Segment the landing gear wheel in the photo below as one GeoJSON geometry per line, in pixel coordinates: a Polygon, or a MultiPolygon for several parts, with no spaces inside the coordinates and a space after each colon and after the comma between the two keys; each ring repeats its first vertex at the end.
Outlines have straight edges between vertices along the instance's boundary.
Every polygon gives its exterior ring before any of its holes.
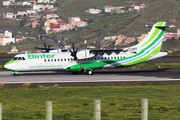
{"type": "Polygon", "coordinates": [[[86,70],[86,75],[92,75],[94,73],[90,70],[86,70]]]}
{"type": "Polygon", "coordinates": [[[15,71],[13,75],[16,76],[18,76],[19,72],[17,71],[15,71]]]}
{"type": "Polygon", "coordinates": [[[73,75],[78,75],[78,72],[72,72],[73,75]]]}
{"type": "Polygon", "coordinates": [[[13,74],[14,76],[18,76],[18,74],[16,73],[13,74]]]}

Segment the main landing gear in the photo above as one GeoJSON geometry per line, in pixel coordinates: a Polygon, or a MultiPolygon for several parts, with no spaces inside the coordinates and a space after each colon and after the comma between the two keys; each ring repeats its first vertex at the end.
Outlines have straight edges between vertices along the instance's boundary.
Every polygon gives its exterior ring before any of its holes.
{"type": "Polygon", "coordinates": [[[86,75],[92,75],[94,73],[90,70],[86,70],[86,75]]]}

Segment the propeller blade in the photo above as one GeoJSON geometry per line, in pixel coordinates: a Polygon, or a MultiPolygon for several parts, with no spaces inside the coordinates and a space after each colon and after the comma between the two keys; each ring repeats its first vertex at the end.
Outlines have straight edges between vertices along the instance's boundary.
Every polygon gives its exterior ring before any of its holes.
{"type": "Polygon", "coordinates": [[[75,51],[74,44],[74,40],[72,44],[73,50],[74,53],[75,51]]]}
{"type": "Polygon", "coordinates": [[[46,46],[46,42],[44,40],[44,44],[45,50],[47,49],[46,46]]]}
{"type": "Polygon", "coordinates": [[[49,43],[48,50],[47,48],[46,52],[49,52],[50,48],[51,45],[49,43]]]}

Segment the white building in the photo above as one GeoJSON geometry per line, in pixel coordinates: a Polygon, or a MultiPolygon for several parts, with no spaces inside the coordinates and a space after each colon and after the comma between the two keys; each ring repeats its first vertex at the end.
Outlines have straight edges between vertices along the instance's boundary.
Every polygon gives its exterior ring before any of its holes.
{"type": "Polygon", "coordinates": [[[4,35],[5,37],[12,38],[12,32],[6,31],[5,30],[4,35]]]}
{"type": "Polygon", "coordinates": [[[75,21],[81,21],[81,18],[79,17],[71,17],[71,24],[74,25],[75,25],[75,21]]]}
{"type": "Polygon", "coordinates": [[[116,7],[109,6],[105,6],[105,12],[110,12],[115,11],[116,7]]]}
{"type": "Polygon", "coordinates": [[[91,8],[93,9],[89,9],[89,13],[94,14],[98,14],[103,10],[97,9],[91,8]]]}
{"type": "Polygon", "coordinates": [[[23,1],[23,6],[28,5],[28,6],[31,5],[30,0],[26,0],[28,1],[23,1]]]}
{"type": "Polygon", "coordinates": [[[138,6],[134,6],[135,11],[136,10],[139,10],[140,7],[138,6]]]}
{"type": "Polygon", "coordinates": [[[10,5],[10,1],[3,1],[3,6],[9,6],[10,5]]]}
{"type": "Polygon", "coordinates": [[[54,18],[58,18],[60,17],[56,14],[47,14],[46,19],[54,18]]]}
{"type": "Polygon", "coordinates": [[[38,11],[40,10],[40,5],[34,5],[33,8],[33,10],[38,11]]]}
{"type": "Polygon", "coordinates": [[[21,16],[26,15],[27,15],[26,11],[19,11],[18,10],[17,15],[23,15],[21,16]]]}
{"type": "Polygon", "coordinates": [[[38,0],[38,3],[50,3],[50,0],[38,0]]]}
{"type": "Polygon", "coordinates": [[[11,43],[15,43],[15,38],[0,38],[0,45],[6,46],[4,45],[11,43]]]}
{"type": "Polygon", "coordinates": [[[36,14],[36,11],[34,10],[27,10],[27,12],[26,10],[27,14],[36,14]]]}

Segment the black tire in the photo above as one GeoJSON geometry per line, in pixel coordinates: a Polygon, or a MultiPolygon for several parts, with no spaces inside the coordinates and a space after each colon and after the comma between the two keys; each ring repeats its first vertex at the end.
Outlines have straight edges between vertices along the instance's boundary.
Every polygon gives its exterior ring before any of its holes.
{"type": "Polygon", "coordinates": [[[14,76],[18,76],[18,74],[16,73],[13,74],[14,76]]]}
{"type": "Polygon", "coordinates": [[[77,72],[72,72],[73,75],[77,75],[79,73],[77,72]]]}

